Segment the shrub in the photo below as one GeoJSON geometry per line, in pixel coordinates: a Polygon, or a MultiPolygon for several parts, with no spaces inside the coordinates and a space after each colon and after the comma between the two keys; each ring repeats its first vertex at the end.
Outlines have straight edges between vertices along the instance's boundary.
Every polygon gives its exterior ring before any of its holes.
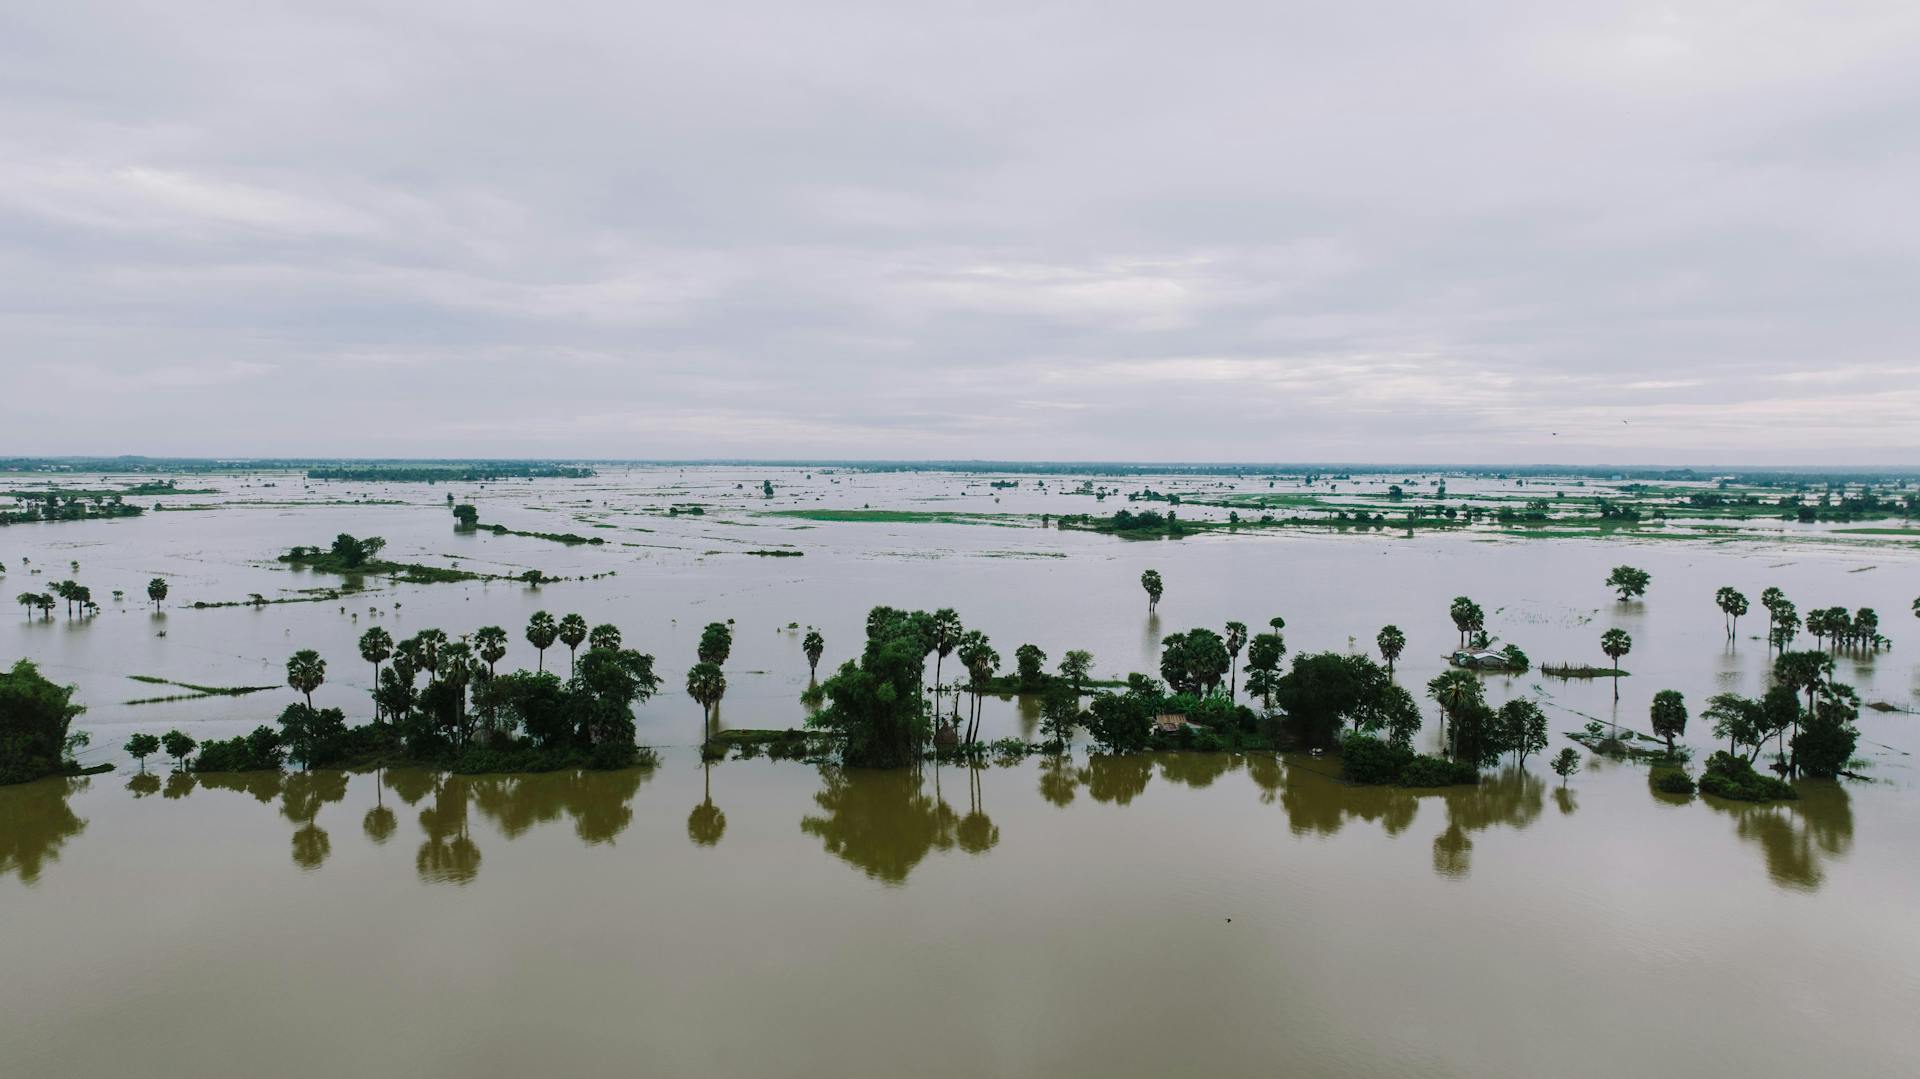
{"type": "Polygon", "coordinates": [[[1343,778],[1349,782],[1361,784],[1386,784],[1396,782],[1401,772],[1415,755],[1412,751],[1391,746],[1377,738],[1361,734],[1349,734],[1342,739],[1341,747],[1342,753],[1343,778]]]}
{"type": "Polygon", "coordinates": [[[280,733],[272,728],[262,725],[249,734],[225,740],[209,741],[202,745],[192,770],[205,773],[226,772],[279,771],[284,759],[280,733]]]}
{"type": "Polygon", "coordinates": [[[1683,768],[1670,766],[1655,766],[1650,773],[1650,780],[1654,788],[1660,792],[1681,795],[1692,795],[1696,789],[1695,781],[1683,768]]]}
{"type": "Polygon", "coordinates": [[[1401,770],[1400,785],[1407,787],[1434,787],[1478,784],[1480,776],[1478,769],[1469,762],[1451,761],[1434,756],[1420,755],[1415,757],[1401,770]]]}
{"type": "Polygon", "coordinates": [[[1435,787],[1478,783],[1480,773],[1472,764],[1416,754],[1408,749],[1389,744],[1369,735],[1355,733],[1346,735],[1341,742],[1344,779],[1361,784],[1396,784],[1407,787],[1435,787]]]}
{"type": "Polygon", "coordinates": [[[1758,773],[1746,759],[1719,750],[1708,759],[1698,786],[1701,792],[1729,799],[1759,802],[1780,799],[1798,799],[1798,793],[1790,784],[1776,777],[1758,773]]]}

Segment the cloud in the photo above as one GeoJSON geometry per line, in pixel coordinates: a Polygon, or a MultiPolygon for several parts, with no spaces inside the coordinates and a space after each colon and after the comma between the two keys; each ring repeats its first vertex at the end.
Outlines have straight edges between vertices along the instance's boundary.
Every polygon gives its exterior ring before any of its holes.
{"type": "Polygon", "coordinates": [[[513,0],[317,7],[229,0],[152,10],[79,0],[0,13],[0,366],[0,453],[125,452],[1250,459],[1914,462],[1920,343],[1920,220],[1908,211],[1920,166],[1904,123],[1920,100],[1920,8],[1905,2],[1561,6],[1494,0],[1401,10],[1389,24],[1362,6],[1238,2],[916,5],[577,5],[565,17],[513,0]],[[41,403],[85,386],[91,417],[78,425],[41,403]]]}

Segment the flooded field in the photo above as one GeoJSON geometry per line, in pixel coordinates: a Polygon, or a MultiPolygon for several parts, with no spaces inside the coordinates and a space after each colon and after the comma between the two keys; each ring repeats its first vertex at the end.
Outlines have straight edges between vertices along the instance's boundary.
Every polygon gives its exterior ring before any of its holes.
{"type": "MultiPolygon", "coordinates": [[[[0,789],[0,1060],[7,1075],[274,1073],[1014,1074],[1617,1075],[1912,1074],[1920,1053],[1909,1018],[1920,1004],[1920,790],[1916,790],[1920,536],[1897,518],[1866,526],[1682,519],[1607,535],[1537,536],[1494,529],[1218,528],[1175,539],[1131,539],[1045,525],[1144,504],[1072,489],[1185,491],[1181,517],[1221,523],[1259,497],[1306,494],[1262,479],[983,475],[721,466],[609,469],[590,479],[441,484],[308,481],[295,472],[187,476],[135,518],[0,527],[5,596],[78,579],[103,609],[91,618],[18,609],[0,624],[0,662],[25,657],[78,691],[97,775],[0,789]],[[805,629],[825,635],[822,674],[857,653],[869,607],[954,608],[1009,658],[1018,644],[1091,651],[1097,678],[1156,671],[1163,636],[1284,615],[1290,652],[1366,650],[1387,622],[1407,633],[1397,678],[1416,689],[1442,670],[1458,639],[1447,605],[1458,594],[1482,604],[1490,634],[1542,662],[1605,663],[1599,635],[1618,626],[1633,635],[1620,683],[1487,674],[1488,699],[1538,698],[1553,728],[1549,752],[1472,787],[1420,793],[1340,784],[1334,759],[1272,754],[1036,757],[1002,766],[873,772],[767,759],[700,762],[701,709],[680,691],[704,623],[734,623],[721,727],[778,728],[804,723],[805,629]],[[143,776],[118,748],[136,730],[225,738],[270,722],[289,701],[287,655],[311,647],[329,662],[316,702],[366,720],[372,671],[355,646],[362,631],[509,629],[508,667],[535,663],[521,630],[536,609],[620,625],[629,646],[654,655],[666,685],[636,712],[640,741],[662,749],[656,768],[606,773],[463,777],[407,771],[194,777],[151,758],[143,776]],[[1758,806],[1652,793],[1644,766],[1592,757],[1564,787],[1544,760],[1592,718],[1644,730],[1654,692],[1679,689],[1695,711],[1684,740],[1700,758],[1715,747],[1698,711],[1714,692],[1761,693],[1771,662],[1758,614],[1729,641],[1713,595],[1779,587],[1802,607],[1877,608],[1890,650],[1842,652],[1837,673],[1863,700],[1857,780],[1800,782],[1800,802],[1758,806]],[[345,533],[386,538],[385,560],[464,569],[500,579],[415,585],[340,576],[287,568],[276,556],[345,533]],[[1621,563],[1652,574],[1646,598],[1622,604],[1602,582],[1621,563]],[[451,503],[508,532],[454,530],[451,503]],[[1167,583],[1151,616],[1138,580],[1150,567],[1167,583]],[[272,687],[244,695],[200,695],[190,687],[272,687]],[[152,577],[171,585],[160,611],[145,600],[152,577]]],[[[989,698],[982,735],[1037,739],[1036,705],[989,698]]],[[[1449,478],[1450,500],[1525,501],[1539,485],[1449,478]]],[[[1373,499],[1390,482],[1429,492],[1433,477],[1355,477],[1318,500],[1373,499]]],[[[1422,749],[1438,748],[1438,711],[1423,697],[1422,749]]]]}

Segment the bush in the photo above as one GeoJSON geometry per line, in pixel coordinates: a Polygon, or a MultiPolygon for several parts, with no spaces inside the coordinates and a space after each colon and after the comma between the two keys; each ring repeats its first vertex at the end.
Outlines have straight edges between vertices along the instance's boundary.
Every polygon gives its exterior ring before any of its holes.
{"type": "Polygon", "coordinates": [[[1406,787],[1435,787],[1478,783],[1480,771],[1471,764],[1416,754],[1409,749],[1389,744],[1369,735],[1355,733],[1346,735],[1341,742],[1344,780],[1360,784],[1396,784],[1406,787]]]}
{"type": "Polygon", "coordinates": [[[207,741],[201,748],[192,770],[205,773],[228,772],[279,771],[284,759],[280,733],[272,728],[262,725],[249,734],[225,740],[207,741]]]}
{"type": "Polygon", "coordinates": [[[1798,793],[1790,784],[1776,777],[1758,773],[1746,759],[1719,750],[1710,757],[1698,785],[1701,792],[1728,799],[1757,802],[1798,799],[1798,793]]]}
{"type": "Polygon", "coordinates": [[[1670,766],[1655,766],[1650,772],[1650,781],[1655,789],[1664,793],[1682,795],[1691,795],[1695,793],[1696,785],[1692,777],[1682,768],[1670,766]]]}
{"type": "Polygon", "coordinates": [[[1341,742],[1343,777],[1346,781],[1359,784],[1389,784],[1397,781],[1402,771],[1416,756],[1411,750],[1391,746],[1377,738],[1355,733],[1344,737],[1341,742]]]}
{"type": "Polygon", "coordinates": [[[1413,758],[1401,771],[1400,785],[1406,787],[1434,787],[1477,784],[1480,778],[1479,769],[1469,762],[1451,761],[1433,756],[1421,755],[1413,758]]]}

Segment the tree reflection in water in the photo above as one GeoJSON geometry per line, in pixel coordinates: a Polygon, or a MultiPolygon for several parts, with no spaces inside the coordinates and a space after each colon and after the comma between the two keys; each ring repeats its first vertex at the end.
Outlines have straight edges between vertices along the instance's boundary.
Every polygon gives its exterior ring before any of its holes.
{"type": "Polygon", "coordinates": [[[1796,785],[1801,795],[1799,801],[1761,804],[1733,801],[1705,795],[1701,799],[1709,808],[1734,818],[1737,836],[1761,846],[1769,875],[1776,884],[1798,891],[1815,891],[1824,881],[1824,861],[1846,854],[1851,848],[1853,833],[1850,797],[1844,787],[1834,781],[1806,781],[1796,785]]]}
{"type": "Polygon", "coordinates": [[[419,821],[426,837],[416,854],[416,869],[424,882],[464,885],[476,879],[481,860],[481,852],[468,833],[468,806],[472,781],[463,776],[434,777],[431,804],[420,811],[419,821]]]}
{"type": "Polygon", "coordinates": [[[1448,816],[1448,827],[1435,838],[1433,846],[1434,870],[1448,878],[1464,878],[1469,872],[1472,843],[1468,834],[1498,825],[1522,830],[1538,819],[1544,810],[1546,784],[1542,778],[1522,768],[1507,767],[1471,786],[1444,788],[1442,793],[1448,816]]]}
{"type": "Polygon", "coordinates": [[[49,777],[28,783],[0,788],[0,879],[12,874],[28,885],[36,883],[45,864],[56,859],[66,841],[82,832],[88,823],[73,813],[68,804],[68,797],[88,789],[90,778],[49,777]]]}
{"type": "Polygon", "coordinates": [[[376,769],[374,785],[376,794],[376,806],[368,810],[363,818],[363,831],[377,845],[384,845],[397,829],[397,819],[394,811],[384,805],[384,792],[385,786],[383,770],[376,769]]]}
{"type": "Polygon", "coordinates": [[[711,762],[703,760],[703,802],[692,809],[687,822],[687,829],[690,840],[697,846],[711,847],[717,845],[724,834],[726,823],[725,813],[712,803],[710,782],[711,762]]]}
{"type": "Polygon", "coordinates": [[[136,799],[149,796],[160,791],[161,787],[160,777],[156,774],[142,771],[136,774],[127,783],[126,788],[136,799]]]}
{"type": "Polygon", "coordinates": [[[1419,795],[1399,787],[1348,785],[1336,779],[1339,763],[1322,758],[1284,758],[1280,763],[1286,779],[1278,798],[1293,834],[1330,836],[1338,832],[1350,818],[1380,823],[1388,836],[1399,835],[1413,822],[1419,808],[1419,795]]]}
{"type": "Polygon", "coordinates": [[[517,838],[534,826],[566,818],[573,822],[576,837],[588,845],[610,843],[632,823],[633,814],[630,803],[651,771],[634,768],[614,771],[569,771],[507,776],[496,775],[473,777],[468,781],[476,808],[509,839],[517,838]]]}
{"type": "Polygon", "coordinates": [[[292,836],[292,854],[295,864],[306,870],[317,869],[330,854],[330,836],[317,825],[317,816],[324,805],[343,801],[347,793],[349,776],[344,771],[297,772],[286,777],[281,796],[281,814],[288,820],[302,825],[292,836]]]}
{"type": "Polygon", "coordinates": [[[1123,755],[1092,754],[1089,759],[1084,775],[1088,793],[1096,802],[1127,805],[1144,792],[1153,774],[1153,762],[1151,757],[1139,754],[1123,755]]]}
{"type": "Polygon", "coordinates": [[[981,784],[984,765],[976,764],[967,769],[969,776],[969,811],[965,817],[961,818],[955,830],[955,835],[959,848],[970,854],[981,854],[993,848],[999,841],[999,830],[981,808],[983,798],[981,784]]]}
{"type": "Polygon", "coordinates": [[[823,788],[813,796],[823,815],[803,817],[801,831],[820,839],[825,849],[874,879],[896,886],[933,850],[957,847],[970,853],[982,853],[999,843],[999,830],[982,810],[981,768],[968,768],[970,810],[964,818],[958,818],[939,792],[940,769],[934,768],[935,795],[927,795],[922,769],[873,770],[824,765],[820,769],[823,788]]]}
{"type": "Polygon", "coordinates": [[[1057,807],[1065,808],[1074,801],[1084,773],[1076,767],[1071,756],[1067,754],[1045,756],[1040,763],[1039,792],[1044,800],[1057,807]]]}

